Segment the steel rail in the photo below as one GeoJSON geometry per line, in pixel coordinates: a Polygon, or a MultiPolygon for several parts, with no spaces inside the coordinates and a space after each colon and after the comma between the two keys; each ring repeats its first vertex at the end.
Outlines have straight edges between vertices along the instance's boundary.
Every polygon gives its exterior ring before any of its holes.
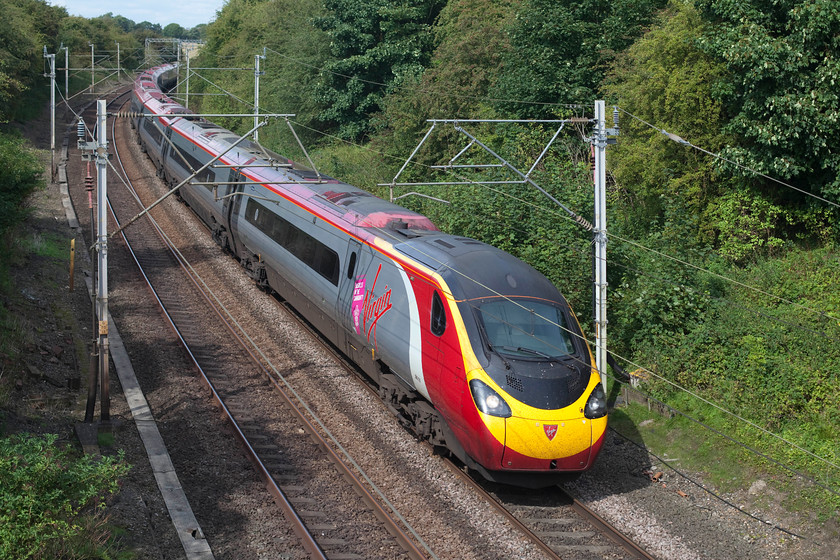
{"type": "MultiPolygon", "coordinates": [[[[189,277],[240,344],[277,389],[289,407],[297,415],[307,431],[321,447],[328,451],[336,465],[347,472],[341,473],[364,493],[363,497],[379,519],[390,519],[390,515],[382,507],[378,500],[374,499],[365,486],[336,454],[304,414],[292,401],[275,377],[237,332],[227,319],[223,310],[213,303],[193,275],[188,269],[181,256],[173,252],[173,254],[189,277]]],[[[549,558],[561,559],[560,555],[548,544],[540,538],[499,501],[492,496],[471,477],[449,460],[444,460],[446,465],[480,495],[517,530],[526,536],[549,558]]],[[[611,540],[635,558],[650,560],[654,558],[583,503],[563,490],[572,503],[571,507],[578,515],[594,527],[597,531],[611,540]]],[[[285,304],[282,306],[294,320],[324,349],[345,368],[359,376],[358,370],[341,355],[292,308],[285,304]]],[[[233,418],[219,399],[211,381],[205,377],[205,381],[237,430],[237,434],[252,456],[252,461],[262,469],[264,478],[273,481],[233,418]]],[[[415,553],[410,553],[413,558],[426,558],[421,552],[414,547],[415,553]]],[[[371,392],[375,393],[369,383],[362,379],[363,383],[371,392]]],[[[413,543],[406,534],[405,539],[413,548],[413,543]]],[[[181,339],[187,349],[187,343],[181,339]]],[[[198,363],[193,359],[199,369],[198,363]]]]}
{"type": "MultiPolygon", "coordinates": [[[[480,495],[517,530],[533,542],[540,551],[553,560],[563,560],[563,557],[537,535],[499,501],[470,476],[449,459],[442,457],[444,464],[456,475],[480,495]]],[[[570,499],[572,509],[598,532],[614,542],[634,558],[641,560],[656,560],[656,559],[594,511],[563,488],[557,488],[570,499]]],[[[363,387],[381,403],[381,399],[372,383],[359,370],[357,366],[348,360],[313,327],[289,304],[283,303],[282,306],[287,310],[290,317],[307,332],[313,341],[334,358],[339,365],[359,379],[363,387]]]]}
{"type": "MultiPolygon", "coordinates": [[[[313,558],[326,560],[327,557],[308,530],[286,495],[274,480],[252,446],[238,423],[191,349],[146,273],[127,236],[124,231],[120,234],[129,252],[152,295],[201,376],[202,381],[209,389],[214,402],[220,407],[229,423],[234,429],[237,438],[244,447],[248,456],[267,486],[269,492],[283,511],[293,530],[300,540],[303,547],[313,558]]],[[[188,276],[199,289],[199,292],[206,296],[184,265],[183,261],[173,249],[167,238],[155,220],[149,215],[149,221],[161,240],[188,276]]],[[[115,121],[112,119],[112,143],[116,159],[120,164],[127,187],[134,197],[139,200],[124,169],[115,140],[115,121]]],[[[116,225],[120,228],[120,222],[109,200],[109,208],[116,225]]]]}
{"type": "MultiPolygon", "coordinates": [[[[150,215],[149,219],[164,244],[182,268],[185,273],[226,327],[271,383],[307,432],[326,453],[345,479],[349,482],[391,534],[401,545],[411,558],[419,560],[426,559],[427,555],[421,552],[409,535],[398,525],[347,464],[343,461],[291,398],[259,356],[252,350],[252,345],[246,342],[227,318],[227,312],[216,303],[215,295],[211,297],[190,266],[150,215]]],[[[325,558],[324,554],[311,535],[287,498],[271,476],[230,411],[195,357],[143,271],[139,262],[132,252],[132,256],[173,329],[201,374],[204,382],[210,389],[215,402],[221,407],[226,417],[234,428],[238,437],[243,444],[250,459],[255,465],[268,486],[271,493],[288,516],[306,549],[317,558],[325,558]],[[299,530],[305,531],[305,535],[298,534],[299,530]]],[[[123,237],[130,251],[130,245],[123,232],[123,237]]]]}

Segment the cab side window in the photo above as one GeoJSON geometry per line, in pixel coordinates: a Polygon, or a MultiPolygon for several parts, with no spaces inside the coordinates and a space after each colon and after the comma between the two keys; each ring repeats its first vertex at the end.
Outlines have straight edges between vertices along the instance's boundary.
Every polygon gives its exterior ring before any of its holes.
{"type": "Polygon", "coordinates": [[[440,296],[437,291],[435,291],[432,298],[431,315],[431,332],[437,336],[441,336],[444,332],[446,328],[446,318],[445,309],[440,296]]]}

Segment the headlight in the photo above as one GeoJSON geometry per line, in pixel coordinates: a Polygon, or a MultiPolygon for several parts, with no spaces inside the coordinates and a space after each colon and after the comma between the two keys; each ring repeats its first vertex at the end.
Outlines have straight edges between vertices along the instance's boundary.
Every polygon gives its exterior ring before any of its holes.
{"type": "Polygon", "coordinates": [[[512,413],[510,408],[501,396],[486,384],[478,379],[472,379],[469,383],[472,395],[477,408],[483,413],[488,415],[505,418],[510,417],[512,413]]]}
{"type": "Polygon", "coordinates": [[[585,418],[594,419],[600,418],[607,415],[607,404],[605,392],[601,384],[599,383],[592,392],[585,406],[584,412],[585,418]]]}

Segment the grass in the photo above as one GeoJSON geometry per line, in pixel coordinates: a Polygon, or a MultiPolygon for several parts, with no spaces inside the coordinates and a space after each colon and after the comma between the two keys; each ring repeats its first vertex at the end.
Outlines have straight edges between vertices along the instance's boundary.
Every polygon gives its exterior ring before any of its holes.
{"type": "Polygon", "coordinates": [[[22,350],[31,339],[27,331],[26,319],[14,313],[14,302],[21,297],[20,290],[15,286],[10,274],[10,267],[20,266],[26,255],[34,255],[62,261],[69,261],[69,241],[60,235],[33,233],[31,236],[17,237],[10,243],[0,249],[0,260],[3,264],[0,268],[0,297],[5,303],[0,309],[0,406],[7,401],[9,392],[8,379],[4,378],[9,365],[18,361],[22,350]]]}
{"type": "Polygon", "coordinates": [[[47,258],[52,258],[64,261],[69,261],[70,251],[70,240],[64,236],[57,235],[52,233],[39,233],[35,232],[30,237],[18,239],[18,244],[22,252],[36,255],[47,258]]]}
{"type": "MultiPolygon", "coordinates": [[[[14,313],[12,303],[20,296],[15,290],[9,274],[8,265],[2,265],[0,269],[0,298],[4,303],[0,308],[0,407],[7,406],[13,390],[15,381],[12,376],[14,364],[19,362],[22,350],[31,339],[26,328],[25,318],[14,313]]],[[[0,255],[0,259],[7,263],[9,262],[4,255],[0,255]]]]}

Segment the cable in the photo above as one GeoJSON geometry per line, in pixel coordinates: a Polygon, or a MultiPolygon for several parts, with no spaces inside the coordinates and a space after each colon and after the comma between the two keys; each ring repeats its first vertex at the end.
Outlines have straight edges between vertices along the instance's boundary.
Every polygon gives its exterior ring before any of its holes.
{"type": "Polygon", "coordinates": [[[734,509],[763,524],[796,538],[804,539],[804,537],[778,525],[760,518],[755,515],[750,513],[707,487],[676,468],[663,459],[658,456],[647,447],[642,445],[621,433],[612,427],[608,427],[608,430],[637,447],[647,454],[655,458],[666,467],[672,470],[682,478],[734,509]]]}
{"type": "MultiPolygon", "coordinates": [[[[552,106],[576,109],[584,107],[580,104],[564,104],[552,102],[542,102],[526,101],[485,97],[462,94],[456,94],[446,90],[432,90],[417,88],[412,89],[417,92],[443,96],[459,99],[467,99],[487,102],[520,104],[524,105],[547,106],[552,106]]],[[[279,56],[297,64],[317,71],[321,74],[327,74],[372,85],[389,88],[389,84],[382,83],[336,72],[304,62],[267,47],[265,49],[279,56]]]]}
{"type": "Polygon", "coordinates": [[[840,338],[833,337],[822,331],[817,331],[804,326],[783,320],[758,310],[744,306],[729,298],[713,296],[702,292],[696,288],[660,277],[611,259],[606,260],[613,266],[617,266],[633,272],[641,276],[654,279],[654,280],[688,290],[698,295],[706,297],[709,300],[714,300],[726,303],[755,315],[776,323],[793,328],[798,329],[813,335],[819,336],[831,341],[840,342],[840,338]]]}
{"type": "Polygon", "coordinates": [[[836,317],[826,312],[814,309],[768,292],[703,268],[678,258],[666,254],[615,234],[608,234],[609,238],[618,240],[676,262],[685,266],[710,275],[743,288],[769,297],[778,301],[813,313],[825,319],[836,321],[840,321],[840,317],[836,317]]]}
{"type": "MultiPolygon", "coordinates": [[[[687,389],[656,374],[645,368],[634,363],[630,360],[613,353],[612,354],[627,362],[634,365],[639,369],[647,372],[651,375],[665,382],[675,388],[682,391],[703,402],[751,426],[767,435],[777,439],[795,448],[819,461],[821,461],[836,468],[840,468],[835,464],[805,449],[786,439],[763,428],[707,399],[700,396],[694,392],[687,389]]],[[[825,317],[827,315],[789,301],[764,291],[753,288],[745,284],[729,279],[721,275],[704,270],[697,266],[664,254],[658,251],[645,247],[640,244],[612,235],[618,239],[632,244],[636,246],[674,260],[688,266],[708,273],[712,275],[741,286],[764,294],[819,314],[825,317]]],[[[741,443],[736,440],[709,427],[710,430],[714,431],[723,437],[731,440],[765,458],[792,472],[796,471],[783,465],[777,461],[746,445],[741,443]]],[[[494,292],[487,286],[466,274],[453,269],[454,272],[471,281],[476,283],[491,292],[494,292]]],[[[532,204],[518,198],[522,202],[536,207],[544,211],[551,212],[571,220],[572,219],[537,205],[532,204]]],[[[507,193],[492,188],[479,182],[469,181],[503,195],[508,196],[507,193]]],[[[544,317],[539,317],[561,329],[569,331],[562,326],[544,317]]],[[[296,122],[296,124],[325,136],[331,136],[296,122]]],[[[342,139],[336,138],[346,143],[353,144],[342,139]]],[[[837,493],[829,488],[826,487],[827,490],[837,493]]],[[[527,309],[516,302],[513,303],[527,309]]],[[[680,412],[680,414],[690,418],[690,417],[680,412]]],[[[586,337],[582,337],[587,343],[586,337]]],[[[576,334],[574,336],[581,336],[576,334]]],[[[208,79],[207,81],[212,84],[208,79]]],[[[672,410],[679,412],[675,409],[672,410]]]]}
{"type": "MultiPolygon", "coordinates": [[[[708,274],[725,281],[785,303],[805,310],[832,321],[840,321],[840,317],[835,317],[828,313],[814,309],[722,275],[680,259],[661,252],[613,233],[607,232],[608,239],[615,239],[632,245],[683,265],[708,274]]],[[[506,197],[557,217],[574,222],[573,218],[535,203],[527,201],[479,181],[474,181],[451,170],[447,170],[454,176],[495,193],[506,197]]],[[[367,148],[335,136],[324,133],[295,121],[295,124],[322,135],[363,149],[367,148]]],[[[418,162],[412,161],[414,165],[426,168],[431,168],[418,162]]],[[[374,153],[397,159],[393,156],[373,150],[374,153]]]]}
{"type": "MultiPolygon", "coordinates": [[[[686,388],[664,378],[620,355],[613,353],[611,354],[622,359],[640,369],[703,402],[763,432],[768,435],[781,441],[807,454],[840,470],[839,466],[803,448],[781,436],[771,432],[703,397],[686,388]]],[[[831,317],[826,314],[795,303],[780,297],[706,270],[686,262],[645,247],[625,239],[618,237],[618,239],[631,243],[639,247],[672,259],[735,284],[767,295],[790,304],[810,311],[824,317],[831,317]]],[[[474,183],[490,190],[543,210],[565,218],[571,220],[571,218],[552,210],[528,202],[478,182],[474,183]]],[[[455,272],[481,285],[481,283],[458,271],[455,272]]],[[[584,338],[591,347],[594,343],[584,338]]],[[[552,323],[559,328],[563,328],[562,326],[552,323]]],[[[551,323],[547,318],[541,318],[551,323]]]]}
{"type": "Polygon", "coordinates": [[[224,93],[231,97],[237,101],[253,109],[253,103],[246,101],[232,93],[198,73],[191,70],[191,74],[200,78],[219,90],[224,93]]]}
{"type": "Polygon", "coordinates": [[[688,141],[676,135],[647,122],[623,109],[619,108],[621,112],[649,127],[661,133],[673,141],[687,146],[730,164],[734,165],[739,168],[762,177],[768,180],[779,184],[838,208],[840,208],[840,204],[831,201],[805,190],[799,188],[763,173],[753,169],[705,149],[695,145],[688,141]]]}
{"type": "MultiPolygon", "coordinates": [[[[836,469],[840,470],[840,465],[822,457],[777,434],[772,432],[737,414],[726,409],[719,405],[676,383],[665,378],[621,355],[614,352],[609,352],[618,358],[657,379],[732,417],[737,420],[744,423],[769,436],[776,439],[805,454],[836,469]]],[[[645,393],[641,393],[648,398],[677,413],[696,422],[701,425],[706,426],[703,423],[645,393]]],[[[738,443],[734,438],[721,433],[720,435],[738,443]]],[[[797,472],[787,467],[783,467],[792,472],[797,472]]],[[[749,449],[753,450],[745,444],[740,444],[749,449]]],[[[832,490],[836,494],[840,496],[840,492],[832,490]]],[[[713,432],[718,433],[715,429],[709,428],[713,432]]],[[[759,455],[764,456],[761,452],[755,451],[759,455]]]]}

